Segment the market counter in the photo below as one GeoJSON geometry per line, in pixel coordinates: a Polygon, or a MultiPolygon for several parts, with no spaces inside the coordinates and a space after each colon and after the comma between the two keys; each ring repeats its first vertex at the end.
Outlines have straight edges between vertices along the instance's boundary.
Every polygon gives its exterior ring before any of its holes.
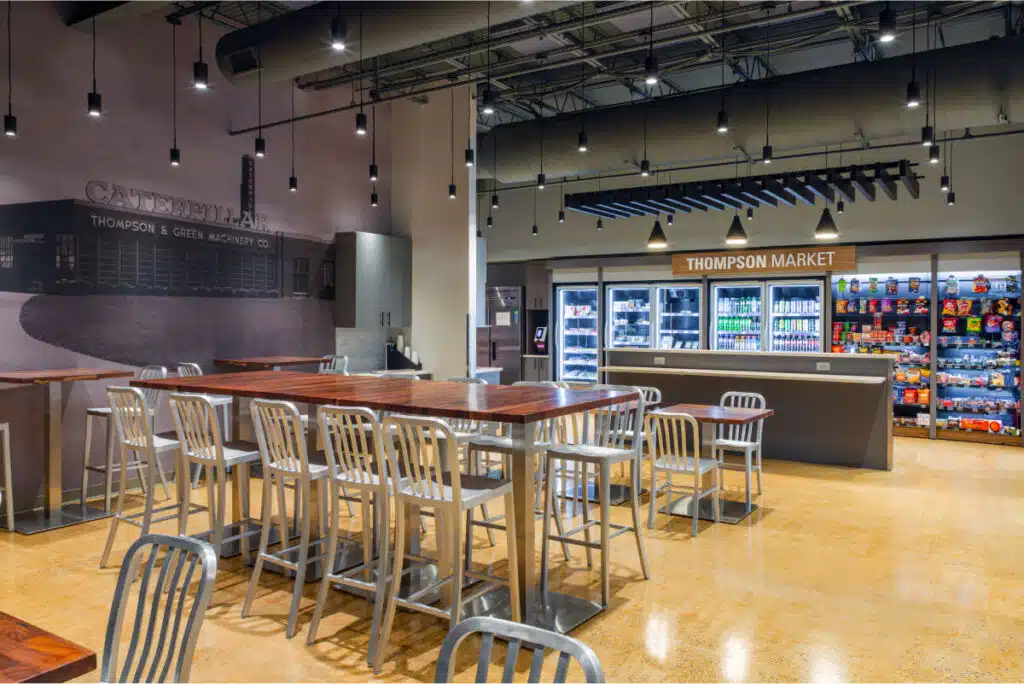
{"type": "Polygon", "coordinates": [[[663,394],[663,405],[678,403],[717,404],[726,391],[760,392],[776,415],[764,422],[763,457],[814,463],[880,469],[892,469],[892,357],[882,355],[818,354],[680,350],[610,349],[605,353],[606,365],[600,368],[604,383],[659,387],[663,394]]]}

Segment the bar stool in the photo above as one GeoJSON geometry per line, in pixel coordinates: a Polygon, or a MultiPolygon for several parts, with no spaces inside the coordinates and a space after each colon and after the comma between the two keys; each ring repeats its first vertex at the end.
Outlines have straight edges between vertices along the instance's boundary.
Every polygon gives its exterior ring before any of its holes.
{"type": "Polygon", "coordinates": [[[393,490],[393,476],[386,465],[380,420],[372,410],[365,408],[346,408],[335,406],[321,406],[318,413],[318,423],[325,445],[325,453],[329,470],[330,504],[327,560],[306,642],[311,646],[315,641],[331,583],[359,589],[373,596],[374,605],[370,644],[366,664],[373,664],[386,595],[389,543],[389,503],[393,490]],[[362,539],[363,563],[337,572],[333,567],[339,539],[340,511],[339,501],[347,490],[358,492],[362,513],[362,539]],[[375,530],[377,535],[376,555],[373,547],[375,530]],[[374,511],[371,517],[371,496],[374,511]],[[376,581],[370,580],[376,572],[376,581]]]}
{"type": "Polygon", "coordinates": [[[9,423],[0,423],[0,458],[0,464],[2,464],[4,483],[3,489],[0,492],[4,501],[6,516],[6,526],[7,530],[13,532],[14,528],[13,487],[13,482],[11,464],[11,456],[9,434],[9,423]]]}
{"type": "Polygon", "coordinates": [[[672,491],[687,490],[692,491],[693,499],[692,521],[694,538],[698,533],[699,507],[701,499],[709,495],[713,496],[713,520],[718,523],[721,485],[720,463],[713,457],[700,459],[700,435],[699,424],[690,414],[658,412],[647,415],[646,421],[651,467],[651,487],[649,507],[648,528],[654,528],[656,500],[660,492],[667,490],[666,509],[672,510],[672,491]],[[692,487],[676,485],[672,480],[672,474],[694,477],[692,487]],[[704,476],[713,474],[714,484],[709,488],[702,488],[704,476]],[[666,473],[669,477],[664,485],[658,486],[658,473],[666,473]],[[689,444],[693,445],[691,454],[689,444]]]}
{"type": "Polygon", "coordinates": [[[395,483],[396,532],[394,561],[386,614],[374,657],[373,670],[379,673],[386,652],[398,606],[448,619],[453,627],[461,618],[462,605],[491,590],[495,582],[509,582],[513,620],[520,621],[514,516],[508,516],[507,537],[510,578],[506,580],[487,574],[464,570],[461,557],[462,535],[461,515],[487,501],[503,498],[506,509],[513,510],[512,481],[464,474],[458,471],[455,434],[447,423],[439,419],[399,415],[386,418],[383,423],[383,434],[394,431],[396,438],[385,440],[391,473],[407,473],[407,478],[395,483]],[[437,525],[439,580],[405,598],[398,597],[405,558],[423,562],[435,562],[430,559],[406,553],[406,506],[434,508],[437,525]],[[451,603],[446,609],[419,601],[429,591],[448,586],[452,591],[451,603]],[[464,597],[462,588],[464,575],[485,580],[464,597]],[[447,563],[443,559],[449,552],[451,556],[447,563]],[[450,566],[450,574],[444,574],[450,566]]]}
{"type": "Polygon", "coordinates": [[[348,357],[341,355],[323,355],[321,359],[318,370],[319,373],[324,373],[348,375],[348,357]]]}
{"type": "MultiPolygon", "coordinates": [[[[231,413],[233,401],[233,397],[221,395],[207,395],[215,409],[223,409],[223,437],[228,440],[232,439],[231,428],[231,413]]],[[[178,363],[177,372],[179,377],[199,377],[203,375],[203,371],[198,363],[178,363]]],[[[202,464],[198,464],[192,479],[192,487],[198,487],[202,472],[202,464]]]]}
{"type": "MultiPolygon", "coordinates": [[[[109,512],[111,507],[112,491],[112,474],[118,472],[121,466],[114,464],[115,430],[111,416],[111,406],[87,408],[87,416],[80,500],[84,506],[87,499],[88,479],[90,471],[103,473],[105,486],[104,499],[104,511],[109,512]],[[94,419],[106,421],[106,457],[103,465],[91,465],[90,460],[94,419]]],[[[142,380],[167,378],[168,373],[165,367],[151,364],[140,369],[137,377],[142,380]]],[[[155,417],[160,395],[159,390],[142,389],[151,422],[155,417]]],[[[133,450],[130,454],[133,459],[127,466],[135,469],[140,485],[145,493],[146,479],[142,475],[138,452],[133,450]]],[[[167,499],[171,499],[169,486],[161,465],[157,462],[157,471],[167,499]]]]}
{"type": "Polygon", "coordinates": [[[562,535],[551,535],[548,522],[554,495],[553,477],[547,478],[545,489],[541,563],[542,592],[547,590],[548,555],[546,551],[549,538],[601,550],[601,599],[604,606],[608,605],[609,595],[610,540],[622,533],[633,531],[644,578],[649,579],[649,571],[639,518],[638,495],[640,484],[634,461],[640,457],[640,440],[634,440],[632,445],[626,446],[628,431],[638,434],[643,425],[644,399],[640,388],[627,386],[593,385],[591,389],[630,392],[639,394],[636,402],[622,402],[595,410],[585,419],[582,443],[557,445],[546,450],[549,461],[575,462],[587,466],[594,463],[598,471],[598,492],[601,521],[585,520],[582,525],[562,535]],[[622,462],[630,464],[632,526],[610,523],[610,466],[622,462]],[[600,524],[600,543],[590,542],[589,527],[600,524]],[[581,532],[585,535],[584,542],[571,537],[581,532]]]}
{"type": "MultiPolygon", "coordinates": [[[[751,496],[751,473],[756,470],[757,478],[758,497],[762,495],[762,461],[761,454],[763,423],[763,419],[742,425],[719,425],[716,436],[712,443],[714,456],[718,461],[719,467],[725,470],[741,470],[745,472],[746,503],[749,511],[751,496]],[[744,465],[728,463],[724,458],[726,452],[744,453],[744,465]]],[[[719,404],[724,407],[763,409],[767,406],[765,397],[759,393],[730,391],[723,394],[719,404]]]]}
{"type": "Polygon", "coordinates": [[[286,630],[287,639],[295,635],[298,610],[308,564],[317,560],[322,556],[309,557],[311,518],[311,509],[313,505],[312,486],[318,486],[329,474],[328,466],[309,463],[304,432],[297,407],[292,402],[253,399],[250,409],[258,441],[263,470],[263,520],[258,554],[241,612],[243,618],[248,617],[264,563],[270,563],[291,570],[295,573],[293,593],[286,630]],[[294,515],[298,520],[301,516],[299,545],[289,546],[285,483],[294,484],[298,497],[294,515]],[[281,548],[275,553],[267,552],[272,522],[272,490],[276,480],[280,518],[281,548]],[[288,560],[287,555],[297,551],[298,561],[288,560]]]}
{"type": "MultiPolygon", "coordinates": [[[[645,411],[649,412],[661,404],[662,398],[662,393],[660,389],[656,387],[644,386],[638,386],[644,396],[645,411]]],[[[645,431],[641,431],[640,435],[641,441],[641,456],[638,460],[638,467],[642,466],[644,447],[643,441],[647,436],[645,431]]],[[[627,444],[632,444],[633,435],[629,434],[627,440],[627,444]]],[[[620,477],[624,475],[624,463],[620,467],[620,477]]]]}
{"type": "MultiPolygon", "coordinates": [[[[119,524],[123,521],[139,527],[141,535],[149,535],[151,524],[179,518],[179,502],[154,509],[154,471],[161,472],[158,463],[159,455],[164,452],[179,449],[179,443],[165,434],[153,435],[151,413],[144,392],[137,388],[111,386],[106,389],[111,408],[111,413],[121,451],[121,462],[117,509],[111,520],[111,525],[100,563],[101,568],[106,567],[119,524]],[[142,455],[141,467],[145,470],[144,476],[148,481],[144,491],[144,510],[140,513],[124,514],[124,503],[127,487],[127,464],[130,454],[137,460],[142,455]],[[154,519],[154,515],[169,512],[169,514],[154,519]]],[[[206,508],[195,506],[185,514],[202,511],[206,508]]]]}
{"type": "MultiPolygon", "coordinates": [[[[200,472],[205,465],[207,471],[208,505],[210,516],[210,541],[219,559],[224,542],[239,541],[243,558],[249,559],[248,539],[254,532],[251,528],[249,486],[250,465],[260,459],[259,447],[253,442],[232,441],[224,443],[219,427],[213,398],[198,394],[170,393],[169,406],[174,422],[178,441],[181,445],[179,473],[188,473],[194,463],[200,472]],[[225,511],[228,505],[226,487],[229,470],[234,478],[233,494],[239,512],[238,534],[224,537],[225,511]]],[[[186,536],[188,511],[191,503],[191,487],[183,486],[179,488],[182,498],[179,521],[179,535],[186,536]]]]}

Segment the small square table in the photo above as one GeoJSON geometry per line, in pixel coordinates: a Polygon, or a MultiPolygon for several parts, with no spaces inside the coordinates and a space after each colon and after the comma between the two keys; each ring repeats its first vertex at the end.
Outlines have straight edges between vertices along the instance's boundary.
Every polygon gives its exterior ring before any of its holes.
{"type": "MultiPolygon", "coordinates": [[[[676,413],[683,413],[691,415],[701,427],[701,431],[714,430],[716,425],[742,425],[752,423],[774,415],[774,410],[768,409],[745,408],[698,404],[676,404],[659,409],[655,412],[676,413]]],[[[745,502],[733,501],[720,497],[719,523],[737,524],[758,508],[752,504],[749,483],[746,489],[745,502]]],[[[674,515],[693,517],[693,496],[684,496],[669,508],[669,503],[661,511],[674,515]]],[[[709,497],[699,500],[697,517],[706,520],[714,520],[713,502],[709,497]]],[[[703,433],[699,438],[703,446],[705,442],[703,433]]]]}
{"type": "Polygon", "coordinates": [[[0,682],[65,682],[97,669],[97,661],[95,652],[10,615],[0,611],[0,682]]]}
{"type": "Polygon", "coordinates": [[[62,396],[64,384],[79,381],[133,377],[134,373],[126,370],[77,368],[71,369],[0,372],[0,382],[21,385],[44,385],[43,408],[45,419],[44,444],[44,508],[42,512],[28,511],[16,515],[14,531],[24,534],[30,534],[77,524],[108,516],[112,514],[87,505],[83,502],[65,505],[62,499],[62,396]]]}

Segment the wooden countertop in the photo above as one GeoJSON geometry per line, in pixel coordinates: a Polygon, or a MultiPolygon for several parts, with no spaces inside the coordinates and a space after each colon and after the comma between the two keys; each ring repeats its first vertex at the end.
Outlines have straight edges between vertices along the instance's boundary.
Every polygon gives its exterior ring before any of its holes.
{"type": "Polygon", "coordinates": [[[96,653],[6,613],[0,611],[0,682],[64,682],[83,675],[97,668],[96,653]]]}
{"type": "Polygon", "coordinates": [[[662,367],[635,366],[601,366],[598,371],[605,372],[627,372],[656,374],[719,377],[753,378],[775,380],[790,380],[812,382],[824,382],[854,384],[883,384],[887,378],[880,376],[867,376],[837,375],[818,373],[806,373],[697,369],[662,367]]]}
{"type": "Polygon", "coordinates": [[[132,377],[134,372],[126,370],[102,369],[89,369],[77,368],[71,369],[20,371],[12,371],[0,372],[0,383],[27,384],[44,384],[56,382],[85,381],[91,380],[132,377]]]}
{"type": "Polygon", "coordinates": [[[693,404],[676,404],[655,410],[655,412],[672,413],[684,413],[692,416],[699,422],[722,424],[740,425],[757,421],[775,415],[774,410],[766,408],[765,409],[730,407],[715,405],[693,404]]]}

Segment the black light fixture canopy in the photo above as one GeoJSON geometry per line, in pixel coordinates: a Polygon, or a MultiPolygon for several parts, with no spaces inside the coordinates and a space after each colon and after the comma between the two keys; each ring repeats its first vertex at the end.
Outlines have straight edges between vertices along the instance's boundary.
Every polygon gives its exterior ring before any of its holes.
{"type": "Polygon", "coordinates": [[[181,156],[180,149],[176,147],[171,147],[169,154],[169,162],[172,167],[176,167],[180,165],[181,161],[181,156]]]}
{"type": "Polygon", "coordinates": [[[290,192],[297,192],[298,186],[297,177],[294,175],[290,175],[288,182],[288,188],[290,192]]]}
{"type": "Polygon", "coordinates": [[[264,158],[266,154],[266,140],[261,135],[255,139],[255,144],[254,148],[255,152],[255,156],[258,158],[264,158]]]}
{"type": "Polygon", "coordinates": [[[355,134],[362,136],[367,134],[367,117],[365,113],[361,111],[356,114],[355,134]]]}
{"type": "Polygon", "coordinates": [[[660,221],[660,216],[655,221],[646,246],[650,249],[665,249],[668,245],[667,238],[665,234],[660,221]]]}
{"type": "Polygon", "coordinates": [[[457,195],[457,190],[456,185],[453,183],[448,186],[448,199],[455,199],[457,195]]]}
{"type": "Polygon", "coordinates": [[[747,245],[748,239],[738,214],[735,214],[726,235],[725,241],[726,245],[735,246],[747,245]]]}
{"type": "Polygon", "coordinates": [[[205,90],[209,87],[208,66],[203,59],[202,17],[202,13],[201,11],[197,13],[198,43],[198,59],[193,64],[193,87],[197,90],[205,90]]]}
{"type": "Polygon", "coordinates": [[[823,210],[814,232],[814,236],[816,240],[834,240],[839,238],[839,232],[831,213],[830,209],[826,206],[823,210]]]}

